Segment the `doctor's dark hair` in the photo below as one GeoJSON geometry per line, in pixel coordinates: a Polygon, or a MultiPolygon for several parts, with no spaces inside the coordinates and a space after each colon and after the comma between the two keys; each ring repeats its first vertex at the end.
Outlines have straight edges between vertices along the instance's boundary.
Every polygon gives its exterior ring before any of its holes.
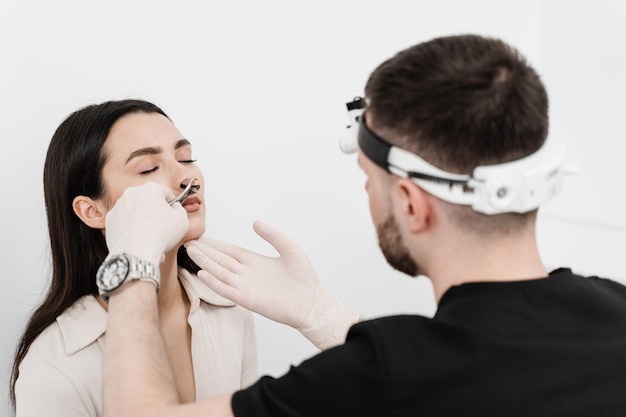
{"type": "Polygon", "coordinates": [[[372,114],[373,130],[395,145],[417,154],[439,168],[455,173],[470,174],[476,166],[506,162],[531,154],[542,146],[548,134],[548,99],[546,91],[538,75],[515,49],[500,40],[473,35],[462,35],[437,38],[405,49],[381,64],[371,75],[366,85],[367,111],[372,114]]]}
{"type": "MultiPolygon", "coordinates": [[[[540,77],[516,49],[498,39],[472,35],[459,35],[433,39],[405,49],[378,66],[367,81],[365,92],[369,127],[392,144],[416,154],[437,167],[452,173],[471,174],[476,166],[503,163],[524,157],[538,150],[545,142],[548,132],[548,96],[540,77]]],[[[470,207],[441,202],[461,228],[487,233],[502,231],[503,227],[523,226],[536,216],[536,210],[526,213],[508,213],[489,216],[475,212],[470,207]]]]}
{"type": "MultiPolygon", "coordinates": [[[[15,410],[15,384],[19,374],[19,367],[33,341],[64,311],[83,295],[98,295],[95,278],[97,270],[109,252],[102,230],[90,228],[73,212],[72,203],[75,197],[82,195],[97,199],[104,196],[102,172],[106,159],[103,146],[113,125],[123,116],[134,113],[157,113],[168,117],[158,106],[142,100],[129,99],[90,105],[78,110],[67,117],[57,129],[52,138],[48,149],[44,167],[44,194],[49,234],[52,265],[51,279],[44,300],[31,316],[17,347],[11,374],[10,396],[11,404],[15,410]]],[[[195,273],[199,270],[188,257],[182,246],[178,254],[178,264],[195,273]]]]}

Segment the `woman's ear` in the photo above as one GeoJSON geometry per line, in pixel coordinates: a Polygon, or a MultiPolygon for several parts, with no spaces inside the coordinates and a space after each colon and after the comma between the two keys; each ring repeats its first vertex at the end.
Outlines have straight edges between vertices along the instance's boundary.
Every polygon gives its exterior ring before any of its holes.
{"type": "Polygon", "coordinates": [[[418,233],[424,230],[429,225],[432,214],[432,208],[429,202],[429,195],[417,185],[409,179],[401,178],[395,183],[397,202],[397,214],[401,216],[405,225],[410,233],[418,233]]]}
{"type": "Polygon", "coordinates": [[[71,204],[75,214],[88,226],[95,229],[105,229],[106,210],[103,204],[86,196],[76,196],[71,204]]]}

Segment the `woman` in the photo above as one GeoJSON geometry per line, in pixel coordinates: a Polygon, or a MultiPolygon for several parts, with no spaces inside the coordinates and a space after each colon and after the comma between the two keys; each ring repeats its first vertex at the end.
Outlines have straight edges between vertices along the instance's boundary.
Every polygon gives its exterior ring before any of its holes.
{"type": "Polygon", "coordinates": [[[139,100],[121,100],[88,106],[73,113],[59,126],[50,143],[44,169],[44,191],[52,257],[52,279],[44,300],[31,316],[17,349],[12,371],[11,398],[17,417],[39,416],[100,416],[102,412],[102,362],[107,316],[107,304],[98,294],[95,277],[108,252],[105,236],[105,217],[126,188],[152,182],[166,186],[176,196],[195,178],[194,185],[200,185],[199,191],[182,202],[190,227],[177,245],[165,255],[160,264],[159,310],[161,331],[165,336],[167,351],[182,401],[192,401],[235,390],[250,384],[257,379],[257,359],[253,320],[249,312],[216,294],[196,278],[197,268],[187,255],[182,242],[199,238],[205,231],[204,179],[192,156],[191,144],[180,133],[162,110],[153,104],[139,100]]]}

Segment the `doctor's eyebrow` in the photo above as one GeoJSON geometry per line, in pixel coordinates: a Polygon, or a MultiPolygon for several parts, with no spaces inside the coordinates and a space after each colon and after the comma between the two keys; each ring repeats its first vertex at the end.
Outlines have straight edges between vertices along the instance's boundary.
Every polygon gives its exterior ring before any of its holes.
{"type": "MultiPolygon", "coordinates": [[[[147,155],[155,155],[160,153],[161,149],[158,147],[146,147],[144,148],[138,149],[132,152],[129,156],[125,163],[126,165],[133,159],[140,156],[147,155]]],[[[186,146],[191,146],[190,140],[185,139],[181,139],[176,142],[174,149],[176,150],[186,146]]]]}

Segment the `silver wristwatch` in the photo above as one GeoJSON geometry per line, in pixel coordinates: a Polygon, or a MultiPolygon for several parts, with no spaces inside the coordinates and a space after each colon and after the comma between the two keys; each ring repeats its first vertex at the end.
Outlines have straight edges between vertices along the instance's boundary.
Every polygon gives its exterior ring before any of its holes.
{"type": "Polygon", "coordinates": [[[154,283],[158,292],[160,285],[160,270],[158,266],[132,255],[126,254],[116,254],[108,256],[98,270],[96,278],[97,286],[99,290],[99,294],[106,303],[110,295],[118,289],[125,283],[134,280],[146,280],[154,283]]]}

